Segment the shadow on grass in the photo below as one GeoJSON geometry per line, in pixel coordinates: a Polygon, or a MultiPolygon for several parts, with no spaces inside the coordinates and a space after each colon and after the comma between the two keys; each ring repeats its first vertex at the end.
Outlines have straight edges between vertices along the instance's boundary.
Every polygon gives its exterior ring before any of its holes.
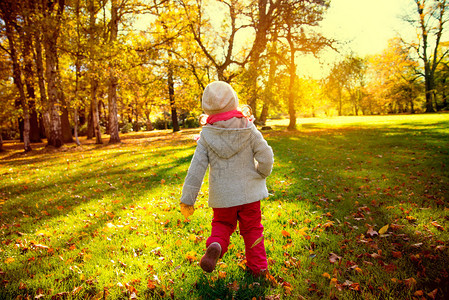
{"type": "MultiPolygon", "coordinates": [[[[70,153],[70,157],[63,153],[39,154],[43,156],[22,155],[19,160],[5,160],[4,166],[16,171],[10,174],[6,173],[2,175],[22,179],[19,181],[5,180],[0,186],[0,197],[5,200],[0,208],[1,217],[2,245],[5,247],[11,244],[21,251],[19,257],[25,263],[6,265],[0,269],[4,284],[10,281],[16,283],[33,275],[29,268],[39,268],[39,274],[51,274],[59,263],[58,258],[75,249],[81,251],[74,263],[83,263],[83,252],[92,251],[90,242],[96,240],[108,223],[116,221],[124,210],[132,209],[137,199],[143,200],[149,195],[157,197],[156,191],[162,188],[177,190],[182,182],[183,175],[187,170],[193,152],[192,148],[182,147],[186,151],[178,155],[179,147],[168,142],[163,148],[153,149],[146,147],[142,153],[115,146],[106,146],[70,153]],[[63,222],[69,215],[77,220],[73,226],[66,230],[71,230],[70,234],[58,234],[51,232],[35,235],[40,231],[45,231],[49,228],[58,228],[51,225],[63,222]],[[72,165],[64,163],[69,158],[72,165]],[[33,170],[37,164],[41,169],[33,170]],[[49,263],[40,263],[50,259],[49,263]],[[23,175],[30,178],[19,178],[23,175]],[[97,155],[102,155],[100,160],[97,155]]],[[[74,286],[81,280],[70,272],[57,279],[62,283],[71,281],[74,286]]],[[[39,294],[35,287],[23,287],[18,294],[39,294]]],[[[4,289],[0,295],[7,298],[18,293],[4,289]]],[[[172,143],[179,146],[179,140],[172,143]]]]}
{"type": "Polygon", "coordinates": [[[260,298],[264,299],[268,294],[270,289],[269,282],[254,277],[248,274],[244,274],[243,277],[239,277],[234,274],[229,274],[224,278],[211,277],[204,274],[200,276],[195,285],[196,290],[201,299],[208,300],[214,300],[219,299],[226,300],[237,299],[235,300],[254,299],[252,298],[260,299],[260,298]]]}
{"type": "MultiPolygon", "coordinates": [[[[312,220],[311,227],[316,236],[311,235],[309,242],[313,247],[315,265],[302,261],[303,270],[320,269],[299,280],[289,278],[299,285],[302,280],[309,282],[302,296],[338,295],[344,293],[357,297],[373,297],[377,299],[392,297],[411,297],[415,291],[434,292],[442,299],[449,294],[449,276],[445,266],[449,265],[448,238],[446,230],[449,219],[447,211],[449,188],[449,179],[447,171],[449,142],[447,130],[449,122],[440,122],[430,126],[417,129],[406,123],[386,128],[375,129],[366,127],[324,128],[318,124],[307,124],[298,132],[273,131],[267,134],[269,143],[273,148],[276,155],[275,176],[268,181],[273,195],[269,201],[292,202],[306,202],[309,208],[316,211],[317,226],[312,220]],[[330,285],[323,274],[334,274],[335,278],[334,285],[330,285]],[[388,223],[390,228],[381,236],[377,231],[388,223]],[[329,262],[330,252],[337,255],[334,263],[329,262]],[[438,228],[433,222],[444,225],[438,228]]],[[[293,247],[285,252],[298,251],[293,247]]]]}

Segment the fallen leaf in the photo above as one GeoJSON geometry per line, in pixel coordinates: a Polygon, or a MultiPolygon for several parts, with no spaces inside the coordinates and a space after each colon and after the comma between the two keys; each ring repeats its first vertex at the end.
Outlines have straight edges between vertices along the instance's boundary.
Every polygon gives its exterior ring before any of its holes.
{"type": "Polygon", "coordinates": [[[262,236],[260,237],[255,241],[251,247],[251,249],[257,245],[261,242],[262,242],[264,237],[262,236]]]}
{"type": "Polygon", "coordinates": [[[239,285],[237,281],[235,281],[233,282],[229,284],[228,283],[229,288],[235,292],[237,292],[239,289],[239,285]]]}
{"type": "Polygon", "coordinates": [[[341,257],[337,255],[334,253],[330,253],[329,257],[329,261],[332,263],[334,263],[342,259],[341,258],[341,257]]]}
{"type": "Polygon", "coordinates": [[[11,257],[10,257],[6,259],[5,262],[6,263],[8,264],[14,262],[15,260],[15,258],[11,257]]]}
{"type": "Polygon", "coordinates": [[[77,286],[79,287],[75,287],[72,292],[72,295],[75,295],[80,292],[83,288],[82,286],[77,286]]]}
{"type": "Polygon", "coordinates": [[[408,287],[411,288],[417,284],[417,281],[412,277],[404,280],[404,284],[408,287]]]}
{"type": "Polygon", "coordinates": [[[326,272],[322,274],[322,276],[327,278],[330,279],[331,278],[330,274],[329,274],[326,272]]]}
{"type": "Polygon", "coordinates": [[[392,251],[392,256],[395,258],[400,258],[402,257],[402,253],[399,251],[392,251]]]}
{"type": "Polygon", "coordinates": [[[431,292],[426,294],[432,299],[435,299],[436,295],[438,291],[438,289],[435,289],[431,292]]]}
{"type": "Polygon", "coordinates": [[[378,231],[379,235],[380,233],[381,235],[386,233],[389,227],[389,224],[388,224],[384,226],[378,231]]]}
{"type": "Polygon", "coordinates": [[[417,297],[422,296],[423,296],[424,292],[421,290],[417,290],[414,294],[414,296],[419,296],[417,297]]]}
{"type": "Polygon", "coordinates": [[[444,231],[444,228],[435,221],[431,222],[431,224],[439,230],[442,231],[444,231]]]}
{"type": "Polygon", "coordinates": [[[281,232],[284,237],[290,237],[291,236],[290,233],[284,230],[281,231],[281,232]]]}
{"type": "Polygon", "coordinates": [[[371,228],[370,226],[366,234],[368,235],[366,236],[370,236],[372,237],[377,236],[379,235],[377,231],[373,230],[372,226],[371,228]]]}
{"type": "Polygon", "coordinates": [[[407,216],[406,219],[411,222],[412,222],[416,221],[416,218],[412,216],[407,216]]]}

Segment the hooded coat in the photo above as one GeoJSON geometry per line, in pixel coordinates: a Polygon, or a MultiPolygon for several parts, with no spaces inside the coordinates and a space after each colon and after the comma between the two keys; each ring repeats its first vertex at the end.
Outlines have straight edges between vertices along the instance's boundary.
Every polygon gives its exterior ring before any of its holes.
{"type": "Polygon", "coordinates": [[[183,186],[181,201],[189,206],[195,204],[207,167],[210,166],[209,175],[209,207],[217,208],[231,207],[255,202],[267,197],[266,177],[271,174],[273,163],[273,154],[272,150],[254,124],[250,123],[244,128],[222,128],[208,125],[203,128],[183,186]]]}

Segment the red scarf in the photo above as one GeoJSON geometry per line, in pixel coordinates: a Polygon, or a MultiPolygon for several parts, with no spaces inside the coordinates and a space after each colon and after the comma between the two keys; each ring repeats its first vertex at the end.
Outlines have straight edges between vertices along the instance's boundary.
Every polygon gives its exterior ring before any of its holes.
{"type": "Polygon", "coordinates": [[[225,112],[212,115],[208,116],[206,123],[211,125],[216,122],[221,121],[225,121],[230,119],[234,117],[241,118],[245,117],[241,111],[237,110],[233,110],[231,111],[225,112]]]}

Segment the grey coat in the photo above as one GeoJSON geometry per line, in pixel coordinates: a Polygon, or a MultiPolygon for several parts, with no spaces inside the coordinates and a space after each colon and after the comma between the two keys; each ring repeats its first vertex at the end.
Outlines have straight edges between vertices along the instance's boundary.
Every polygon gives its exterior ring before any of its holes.
{"type": "Polygon", "coordinates": [[[188,205],[194,205],[204,177],[207,167],[210,166],[209,177],[209,207],[216,208],[231,207],[258,201],[268,196],[265,178],[271,173],[273,164],[273,153],[271,148],[254,125],[250,123],[248,128],[221,128],[213,126],[204,126],[183,186],[181,201],[188,205]]]}

